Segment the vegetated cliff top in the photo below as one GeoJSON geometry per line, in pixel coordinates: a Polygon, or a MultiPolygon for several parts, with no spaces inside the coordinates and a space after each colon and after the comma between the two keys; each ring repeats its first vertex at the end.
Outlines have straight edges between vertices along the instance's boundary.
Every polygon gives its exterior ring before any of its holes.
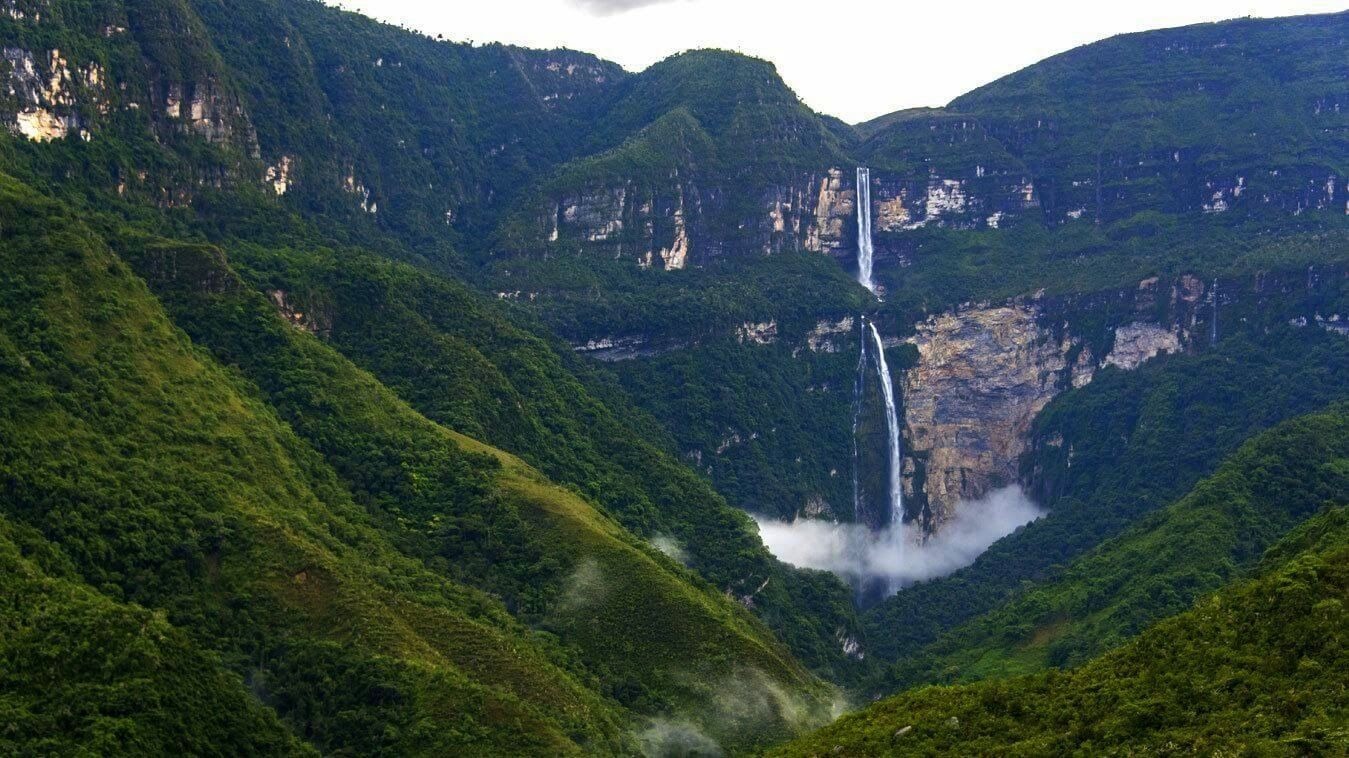
{"type": "Polygon", "coordinates": [[[956,98],[942,110],[905,110],[859,125],[858,130],[873,137],[913,119],[937,118],[949,114],[975,118],[995,138],[1028,164],[1038,176],[1073,173],[1078,181],[1094,178],[1101,158],[1149,158],[1160,152],[1188,162],[1200,155],[1233,171],[1270,170],[1313,163],[1333,174],[1346,170],[1343,136],[1349,125],[1349,99],[1342,86],[1349,73],[1349,57],[1345,53],[1349,16],[1349,12],[1270,19],[1242,19],[1121,35],[1063,52],[956,98]]]}

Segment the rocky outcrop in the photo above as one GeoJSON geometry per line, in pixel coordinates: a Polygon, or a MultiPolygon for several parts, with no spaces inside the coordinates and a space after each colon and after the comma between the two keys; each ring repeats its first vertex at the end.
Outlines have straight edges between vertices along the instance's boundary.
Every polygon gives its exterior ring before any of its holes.
{"type": "Polygon", "coordinates": [[[90,101],[87,105],[97,111],[107,109],[101,90],[106,78],[102,68],[96,63],[74,68],[58,48],[39,54],[19,47],[4,47],[3,52],[7,85],[6,91],[10,130],[33,141],[42,142],[65,138],[75,133],[88,140],[91,136],[80,108],[80,94],[90,101]]]}
{"type": "Polygon", "coordinates": [[[803,247],[811,252],[834,253],[847,244],[845,232],[846,222],[856,218],[856,186],[849,188],[845,183],[843,170],[831,167],[820,181],[813,209],[813,218],[803,241],[803,247]]]}
{"type": "Polygon", "coordinates": [[[855,328],[855,319],[851,316],[846,316],[836,321],[828,320],[821,320],[806,335],[806,344],[811,352],[820,353],[835,353],[843,349],[855,328]]]}
{"type": "Polygon", "coordinates": [[[767,345],[776,342],[778,334],[778,326],[775,320],[754,323],[746,322],[737,328],[737,341],[742,344],[747,343],[762,345],[767,345]]]}
{"type": "Polygon", "coordinates": [[[354,172],[349,172],[343,181],[343,190],[349,194],[354,195],[359,202],[361,208],[365,213],[377,214],[379,209],[378,202],[373,198],[371,190],[360,180],[356,176],[354,172]]]}
{"type": "Polygon", "coordinates": [[[603,252],[618,257],[633,257],[642,268],[657,266],[666,270],[680,270],[690,265],[697,235],[694,228],[699,219],[701,196],[674,174],[668,192],[645,189],[632,183],[593,187],[565,195],[548,205],[544,221],[548,244],[564,241],[578,246],[582,251],[603,252]]]}
{"type": "MultiPolygon", "coordinates": [[[[211,79],[198,81],[172,81],[160,83],[157,87],[157,104],[172,127],[195,135],[215,144],[225,144],[234,141],[241,131],[251,131],[241,103],[226,87],[211,79]]],[[[256,142],[250,137],[248,141],[256,142]]]]}
{"type": "Polygon", "coordinates": [[[316,306],[306,307],[296,303],[293,297],[284,290],[274,289],[267,293],[273,305],[284,319],[295,328],[326,338],[331,334],[333,325],[331,315],[326,308],[316,306]]]}
{"type": "Polygon", "coordinates": [[[659,254],[666,270],[677,270],[682,269],[687,265],[689,250],[689,243],[682,190],[679,195],[679,204],[673,213],[674,233],[674,238],[669,248],[662,248],[659,254]]]}
{"type": "Polygon", "coordinates": [[[874,217],[874,230],[882,232],[898,232],[910,227],[911,215],[905,204],[904,196],[896,196],[882,199],[875,204],[874,217]]]}
{"type": "Polygon", "coordinates": [[[1165,328],[1160,325],[1140,322],[1135,322],[1118,327],[1115,332],[1114,344],[1104,364],[1127,370],[1136,368],[1146,361],[1163,353],[1177,353],[1182,350],[1178,330],[1165,328]]]}
{"type": "Polygon", "coordinates": [[[1038,323],[1040,313],[1037,306],[1014,304],[998,307],[973,308],[936,315],[917,325],[916,335],[910,340],[918,348],[919,362],[903,376],[906,453],[904,484],[906,497],[922,506],[924,527],[934,531],[951,518],[960,500],[977,497],[1016,480],[1017,462],[1025,450],[1031,422],[1055,395],[1071,384],[1069,357],[1073,344],[1058,340],[1038,323]]]}
{"type": "Polygon", "coordinates": [[[1340,335],[1349,336],[1349,317],[1342,316],[1341,314],[1337,313],[1324,317],[1317,313],[1314,320],[1317,325],[1326,330],[1340,335]]]}
{"type": "Polygon", "coordinates": [[[596,189],[562,201],[556,216],[552,235],[555,240],[563,223],[575,229],[584,239],[591,242],[606,241],[617,236],[624,229],[624,214],[627,191],[626,186],[612,189],[596,189]]]}
{"type": "Polygon", "coordinates": [[[295,158],[287,155],[280,158],[277,163],[267,167],[265,174],[265,181],[272,186],[277,196],[285,195],[292,183],[292,174],[295,164],[295,158]]]}
{"type": "Polygon", "coordinates": [[[948,521],[962,499],[976,498],[1017,479],[1020,457],[1028,448],[1028,432],[1034,418],[1058,393],[1087,384],[1105,367],[1132,371],[1157,356],[1205,347],[1212,340],[1216,296],[1219,322],[1253,328],[1276,314],[1306,312],[1291,323],[1349,331],[1349,322],[1337,316],[1325,317],[1314,310],[1349,279],[1349,270],[1266,272],[1244,280],[1224,280],[1216,287],[1188,274],[1168,284],[1154,276],[1141,280],[1136,287],[1058,298],[1033,297],[996,305],[972,305],[932,316],[918,324],[908,341],[918,348],[918,363],[903,375],[905,443],[904,482],[910,517],[919,516],[930,531],[948,521]]]}
{"type": "Polygon", "coordinates": [[[653,344],[650,338],[643,336],[595,337],[579,343],[572,343],[572,349],[577,353],[604,362],[616,362],[654,356],[683,346],[676,343],[653,344]]]}
{"type": "MultiPolygon", "coordinates": [[[[853,170],[835,166],[756,190],[759,213],[726,226],[730,201],[745,194],[745,188],[727,189],[711,179],[698,186],[675,173],[666,187],[648,188],[632,180],[574,189],[543,205],[538,212],[544,244],[571,241],[584,249],[634,257],[644,268],[663,264],[667,270],[696,265],[720,255],[772,254],[795,249],[830,255],[850,266],[856,255],[857,193],[853,170]]],[[[879,233],[901,233],[930,225],[971,228],[993,225],[1038,204],[1033,185],[1027,179],[1007,177],[972,180],[932,174],[916,180],[874,172],[873,227],[879,233]],[[974,193],[975,185],[997,196],[974,193]]]]}
{"type": "Polygon", "coordinates": [[[30,21],[34,23],[41,23],[46,7],[47,0],[3,0],[0,4],[0,13],[15,21],[30,21]]]}

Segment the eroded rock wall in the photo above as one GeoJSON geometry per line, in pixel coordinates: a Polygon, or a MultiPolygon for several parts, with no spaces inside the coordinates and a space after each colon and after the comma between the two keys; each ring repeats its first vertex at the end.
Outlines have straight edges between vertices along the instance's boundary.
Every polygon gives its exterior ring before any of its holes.
{"type": "Polygon", "coordinates": [[[917,515],[929,530],[937,530],[954,515],[959,500],[974,498],[1015,481],[1019,456],[1025,451],[1031,422],[1050,400],[1071,383],[1073,341],[1057,339],[1039,324],[1040,310],[1036,305],[1014,304],[997,307],[971,308],[936,315],[919,324],[911,341],[918,348],[919,362],[903,378],[906,449],[904,478],[905,496],[921,510],[917,515]]]}
{"type": "Polygon", "coordinates": [[[977,498],[1016,481],[1033,419],[1057,394],[1089,383],[1101,369],[1134,370],[1159,356],[1203,349],[1230,330],[1264,329],[1262,325],[1285,322],[1296,312],[1293,324],[1333,323],[1320,312],[1333,302],[1349,271],[1312,269],[1221,280],[1215,284],[1187,274],[1167,283],[1153,276],[1130,288],[1053,299],[1028,297],[1001,304],[970,305],[931,316],[917,325],[908,341],[917,347],[918,363],[903,375],[905,446],[904,484],[910,518],[920,518],[927,529],[937,531],[955,514],[961,500],[977,498]],[[1084,324],[1095,321],[1094,334],[1084,324]]]}

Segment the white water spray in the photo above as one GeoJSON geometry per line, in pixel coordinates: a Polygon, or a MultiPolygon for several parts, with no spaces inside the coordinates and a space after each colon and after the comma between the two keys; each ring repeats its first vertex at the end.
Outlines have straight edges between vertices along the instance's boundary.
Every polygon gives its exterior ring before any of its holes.
{"type": "Polygon", "coordinates": [[[877,289],[873,279],[873,250],[871,212],[871,188],[869,168],[859,166],[856,170],[856,197],[858,228],[858,282],[874,294],[877,289]]]}
{"type": "Polygon", "coordinates": [[[891,523],[895,525],[902,524],[904,515],[901,480],[901,447],[897,408],[891,376],[885,356],[883,342],[874,323],[868,322],[875,347],[878,372],[885,406],[888,440],[889,464],[889,496],[891,511],[891,523]]]}

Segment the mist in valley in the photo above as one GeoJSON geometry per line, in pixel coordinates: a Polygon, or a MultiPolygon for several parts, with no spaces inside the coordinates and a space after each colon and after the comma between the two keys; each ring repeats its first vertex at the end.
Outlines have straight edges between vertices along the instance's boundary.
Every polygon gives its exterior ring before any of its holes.
{"type": "Polygon", "coordinates": [[[961,502],[955,512],[955,516],[935,534],[924,538],[920,527],[911,524],[874,531],[861,524],[802,519],[789,522],[756,517],[761,537],[770,551],[781,560],[798,567],[828,570],[859,586],[886,585],[888,594],[910,584],[947,575],[971,563],[996,541],[1044,515],[1045,511],[1032,502],[1020,487],[1014,485],[997,490],[978,500],[961,502]]]}

